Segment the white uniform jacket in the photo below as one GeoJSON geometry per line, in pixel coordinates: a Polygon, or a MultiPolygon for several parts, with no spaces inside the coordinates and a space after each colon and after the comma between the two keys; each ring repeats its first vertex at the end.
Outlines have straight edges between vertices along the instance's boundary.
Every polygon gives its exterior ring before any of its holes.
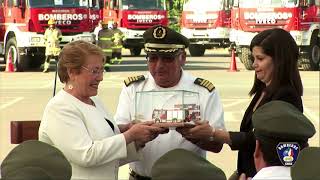
{"type": "Polygon", "coordinates": [[[89,105],[79,100],[62,89],[57,95],[50,100],[45,109],[39,130],[39,140],[52,145],[60,149],[72,165],[72,179],[77,180],[89,179],[92,180],[100,179],[107,180],[116,180],[118,175],[118,169],[120,164],[120,160],[128,157],[136,160],[140,157],[136,151],[133,143],[128,146],[126,145],[126,141],[123,134],[121,134],[116,124],[110,115],[105,109],[101,101],[94,97],[91,98],[96,106],[89,105]],[[106,120],[107,119],[114,125],[114,131],[106,120]]]}
{"type": "Polygon", "coordinates": [[[266,167],[262,169],[258,172],[257,173],[252,179],[253,180],[291,180],[290,169],[290,167],[280,166],[269,166],[271,167],[266,167]]]}
{"type": "MultiPolygon", "coordinates": [[[[196,78],[184,71],[183,72],[180,81],[176,86],[169,88],[162,88],[157,86],[151,74],[149,73],[145,76],[145,80],[139,82],[131,83],[128,87],[124,86],[119,98],[119,102],[115,116],[115,120],[117,124],[126,124],[133,120],[135,116],[135,98],[136,92],[145,91],[184,90],[198,92],[200,97],[200,114],[202,120],[208,120],[211,126],[224,129],[225,128],[223,114],[223,108],[217,90],[210,92],[205,88],[194,83],[196,78]]],[[[160,135],[155,139],[147,144],[142,150],[143,157],[141,161],[132,163],[130,163],[130,167],[139,174],[145,176],[150,176],[152,167],[155,161],[168,151],[178,148],[183,148],[197,153],[202,156],[206,156],[204,151],[181,136],[181,134],[174,130],[170,130],[167,134],[160,135]]],[[[150,117],[146,120],[152,120],[151,116],[152,112],[150,112],[150,117]]]]}

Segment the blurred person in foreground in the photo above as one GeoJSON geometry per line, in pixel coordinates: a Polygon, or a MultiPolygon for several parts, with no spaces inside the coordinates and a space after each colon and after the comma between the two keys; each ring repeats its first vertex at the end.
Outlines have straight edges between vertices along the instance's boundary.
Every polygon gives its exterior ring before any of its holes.
{"type": "MultiPolygon", "coordinates": [[[[201,120],[209,126],[213,126],[220,129],[224,129],[223,109],[218,92],[212,83],[207,80],[195,77],[184,70],[183,67],[186,62],[186,54],[185,49],[190,44],[187,38],[175,31],[167,27],[159,25],[149,28],[143,35],[145,43],[146,61],[149,71],[146,75],[142,75],[130,77],[126,80],[119,98],[119,102],[115,116],[115,119],[118,124],[127,124],[133,122],[135,117],[135,104],[136,92],[151,91],[167,91],[184,90],[199,93],[200,111],[201,120]]],[[[142,151],[143,159],[136,162],[130,163],[130,179],[150,179],[151,173],[151,169],[155,161],[167,152],[177,148],[182,148],[193,152],[203,157],[206,157],[206,152],[198,146],[182,137],[173,127],[167,134],[161,134],[153,141],[146,144],[142,151]]],[[[142,110],[150,117],[143,117],[147,120],[152,120],[152,110],[146,101],[142,110]]],[[[220,152],[222,145],[221,143],[212,143],[212,151],[216,152],[220,152]]],[[[167,103],[170,104],[173,100],[168,98],[167,103]]]]}
{"type": "Polygon", "coordinates": [[[97,96],[99,84],[103,79],[103,75],[104,69],[103,65],[104,61],[104,55],[100,48],[93,44],[82,41],[75,41],[65,45],[59,56],[58,73],[60,80],[64,85],[63,89],[50,100],[45,109],[39,130],[39,140],[54,146],[61,150],[72,165],[72,179],[84,179],[93,180],[97,179],[114,180],[118,179],[118,167],[127,161],[137,160],[140,157],[137,151],[141,145],[155,138],[161,129],[156,127],[148,126],[152,124],[147,122],[130,126],[126,132],[120,134],[120,129],[115,123],[111,116],[97,96]]]}
{"type": "MultiPolygon", "coordinates": [[[[315,128],[311,121],[305,116],[295,107],[293,105],[283,101],[272,101],[265,104],[254,112],[252,118],[253,126],[254,130],[253,130],[256,140],[256,144],[254,154],[254,161],[257,173],[252,179],[253,180],[282,179],[280,180],[291,180],[290,167],[295,164],[296,160],[300,155],[300,151],[307,147],[308,147],[308,139],[312,137],[315,133],[315,128]]],[[[246,180],[245,174],[241,174],[240,180],[246,180]]]]}
{"type": "Polygon", "coordinates": [[[253,96],[253,97],[242,119],[239,132],[230,132],[204,124],[199,124],[195,127],[183,133],[183,136],[188,139],[206,139],[211,137],[215,140],[204,142],[199,141],[198,145],[204,149],[211,151],[210,145],[215,142],[227,143],[232,150],[237,150],[238,152],[237,171],[229,179],[238,179],[240,174],[245,173],[247,177],[252,177],[256,174],[256,170],[254,164],[253,154],[255,149],[255,140],[253,132],[252,115],[259,107],[273,100],[280,100],[285,101],[293,105],[301,112],[303,112],[303,106],[301,97],[303,92],[303,88],[297,64],[299,53],[296,43],[290,34],[286,31],[282,29],[268,29],[256,35],[251,42],[250,47],[254,61],[253,63],[253,67],[255,71],[253,85],[248,95],[253,96]]]}
{"type": "Polygon", "coordinates": [[[320,163],[320,147],[307,147],[302,150],[299,154],[298,158],[296,162],[291,168],[291,174],[292,180],[320,180],[319,161],[320,163]]]}
{"type": "Polygon", "coordinates": [[[52,59],[56,59],[54,60],[58,61],[58,56],[61,50],[60,47],[60,42],[62,39],[62,34],[60,30],[56,27],[56,23],[55,19],[50,18],[48,21],[48,26],[49,26],[46,30],[44,35],[44,39],[46,48],[45,53],[46,58],[45,59],[43,72],[45,73],[49,72],[50,60],[52,59]]]}
{"type": "Polygon", "coordinates": [[[175,149],[168,152],[158,159],[154,164],[152,168],[151,174],[152,180],[226,180],[225,173],[218,167],[210,163],[209,161],[193,152],[183,149],[175,149]]]}
{"type": "Polygon", "coordinates": [[[8,154],[3,161],[1,165],[1,180],[70,180],[72,173],[72,169],[70,164],[61,151],[54,147],[46,143],[40,141],[34,140],[28,140],[30,141],[25,141],[17,146],[12,150],[8,154]]]}

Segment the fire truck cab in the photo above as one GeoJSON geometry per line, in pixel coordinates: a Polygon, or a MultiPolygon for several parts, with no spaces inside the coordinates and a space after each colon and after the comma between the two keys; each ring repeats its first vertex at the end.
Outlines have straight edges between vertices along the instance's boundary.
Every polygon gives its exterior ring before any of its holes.
{"type": "Polygon", "coordinates": [[[300,52],[299,65],[305,70],[319,70],[320,52],[320,1],[318,0],[235,0],[233,6],[231,18],[231,25],[232,29],[230,33],[230,40],[234,43],[238,55],[241,61],[247,69],[251,70],[252,68],[253,60],[249,48],[250,43],[253,37],[258,33],[266,29],[275,28],[282,28],[289,32],[295,40],[299,48],[300,52]]]}
{"type": "Polygon", "coordinates": [[[114,21],[118,23],[118,28],[124,33],[125,37],[123,44],[124,47],[130,49],[130,53],[135,56],[140,55],[141,51],[143,47],[143,40],[142,36],[145,30],[155,25],[161,24],[166,26],[168,23],[167,10],[166,12],[165,0],[103,0],[103,20],[112,22],[114,21]]]}
{"type": "Polygon", "coordinates": [[[197,0],[190,0],[185,2],[183,6],[183,10],[181,20],[181,33],[185,36],[190,40],[189,51],[192,56],[203,56],[206,49],[221,47],[225,48],[230,45],[229,41],[230,19],[230,11],[231,5],[230,0],[201,0],[201,2],[197,0]]]}
{"type": "Polygon", "coordinates": [[[56,21],[56,26],[62,31],[62,45],[75,40],[82,40],[90,42],[94,41],[92,34],[93,28],[100,18],[99,17],[99,4],[98,0],[82,0],[78,1],[70,0],[0,0],[0,55],[4,55],[5,63],[10,57],[14,65],[16,71],[23,71],[28,69],[31,67],[39,67],[44,62],[45,54],[45,46],[43,37],[45,30],[48,26],[48,20],[53,17],[56,21]]]}

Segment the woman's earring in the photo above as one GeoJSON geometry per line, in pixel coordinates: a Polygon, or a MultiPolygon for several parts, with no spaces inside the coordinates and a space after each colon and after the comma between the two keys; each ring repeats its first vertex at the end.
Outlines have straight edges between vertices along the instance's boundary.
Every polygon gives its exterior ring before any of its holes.
{"type": "Polygon", "coordinates": [[[73,89],[73,85],[71,84],[69,84],[68,87],[69,90],[72,90],[73,89]]]}

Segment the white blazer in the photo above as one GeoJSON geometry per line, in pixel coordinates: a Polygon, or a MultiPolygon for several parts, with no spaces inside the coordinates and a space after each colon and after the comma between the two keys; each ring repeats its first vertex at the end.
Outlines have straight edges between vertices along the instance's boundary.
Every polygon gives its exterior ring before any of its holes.
{"type": "Polygon", "coordinates": [[[57,95],[50,100],[45,109],[39,130],[39,140],[45,142],[54,146],[61,150],[72,165],[72,180],[88,179],[93,180],[99,179],[110,180],[114,180],[118,179],[118,170],[121,163],[120,160],[127,158],[125,161],[137,160],[140,157],[135,148],[133,143],[128,146],[126,145],[126,141],[123,134],[121,134],[111,115],[106,111],[101,101],[100,102],[96,96],[91,98],[95,104],[95,106],[89,105],[79,100],[62,89],[57,95]],[[107,119],[114,125],[114,131],[112,128],[106,119],[107,119]]]}

